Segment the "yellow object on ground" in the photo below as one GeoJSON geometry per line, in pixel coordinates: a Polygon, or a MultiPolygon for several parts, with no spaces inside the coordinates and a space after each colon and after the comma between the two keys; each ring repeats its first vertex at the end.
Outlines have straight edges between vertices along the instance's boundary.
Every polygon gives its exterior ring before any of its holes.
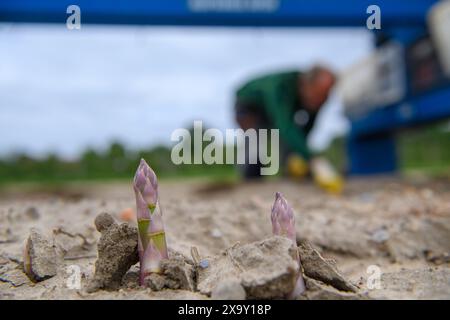
{"type": "Polygon", "coordinates": [[[343,179],[339,174],[328,161],[324,158],[317,157],[311,160],[311,169],[314,180],[320,187],[328,192],[335,194],[340,194],[343,189],[344,183],[343,179]]]}
{"type": "Polygon", "coordinates": [[[290,154],[287,160],[287,172],[290,178],[291,177],[297,179],[301,179],[305,177],[308,173],[309,169],[308,167],[308,163],[300,156],[296,154],[290,154]]]}

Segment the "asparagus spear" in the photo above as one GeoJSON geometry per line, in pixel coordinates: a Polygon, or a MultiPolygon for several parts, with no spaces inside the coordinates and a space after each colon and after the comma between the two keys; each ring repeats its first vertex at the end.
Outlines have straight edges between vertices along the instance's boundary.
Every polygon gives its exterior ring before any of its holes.
{"type": "Polygon", "coordinates": [[[167,248],[163,221],[158,199],[158,185],[156,175],[143,158],[140,163],[135,175],[133,184],[136,200],[138,231],[139,235],[138,242],[138,247],[140,262],[140,282],[142,286],[146,275],[160,272],[160,260],[168,258],[167,248]]]}
{"type": "MultiPolygon", "coordinates": [[[[297,248],[296,240],[295,221],[295,217],[292,208],[281,194],[277,191],[274,204],[272,208],[271,214],[272,226],[272,231],[274,235],[283,236],[291,240],[297,248]]],[[[297,258],[299,269],[299,275],[294,289],[288,298],[295,298],[305,291],[305,285],[303,277],[301,271],[301,263],[300,258],[297,250],[297,258]]]]}

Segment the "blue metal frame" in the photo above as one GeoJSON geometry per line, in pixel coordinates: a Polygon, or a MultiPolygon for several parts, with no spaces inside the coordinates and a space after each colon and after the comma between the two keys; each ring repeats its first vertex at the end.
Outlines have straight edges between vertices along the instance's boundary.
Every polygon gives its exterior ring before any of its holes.
{"type": "Polygon", "coordinates": [[[400,128],[422,124],[450,117],[450,85],[410,98],[401,103],[381,108],[376,110],[357,120],[352,121],[352,131],[354,135],[362,136],[377,133],[387,132],[395,128],[400,128]]]}
{"type": "MultiPolygon", "coordinates": [[[[218,25],[235,26],[351,26],[364,27],[368,16],[366,10],[369,5],[375,4],[382,7],[383,27],[423,25],[425,21],[424,13],[437,0],[340,0],[258,0],[262,1],[270,1],[276,4],[273,10],[259,10],[245,6],[238,10],[219,10],[215,9],[205,10],[193,10],[192,2],[197,0],[1,0],[0,5],[0,21],[15,22],[42,22],[65,23],[67,18],[66,9],[69,5],[75,4],[81,8],[82,16],[82,23],[111,24],[181,25],[207,25],[214,26],[218,25]]],[[[239,0],[232,0],[241,3],[257,3],[257,1],[239,0]]]]}
{"type": "Polygon", "coordinates": [[[359,175],[367,175],[372,174],[387,173],[395,171],[397,167],[398,158],[396,153],[394,131],[395,130],[427,123],[450,117],[450,85],[411,98],[401,103],[379,109],[371,112],[364,117],[352,122],[351,132],[349,136],[347,148],[350,161],[350,174],[359,175]]]}
{"type": "Polygon", "coordinates": [[[351,160],[350,174],[355,175],[368,175],[386,173],[391,173],[395,171],[397,167],[397,157],[394,138],[390,132],[374,134],[367,136],[359,136],[352,131],[348,137],[347,148],[348,154],[351,160]]]}
{"type": "MultiPolygon", "coordinates": [[[[407,81],[405,97],[400,101],[392,105],[380,106],[367,114],[351,121],[351,132],[349,136],[347,148],[350,161],[350,174],[359,174],[357,175],[384,173],[394,171],[397,167],[398,159],[395,148],[395,130],[424,124],[450,117],[450,79],[446,82],[442,82],[438,86],[419,94],[413,92],[407,81]]],[[[402,44],[406,48],[428,32],[425,24],[421,26],[387,28],[382,30],[387,37],[402,44]]],[[[405,77],[410,78],[408,72],[405,77]]]]}

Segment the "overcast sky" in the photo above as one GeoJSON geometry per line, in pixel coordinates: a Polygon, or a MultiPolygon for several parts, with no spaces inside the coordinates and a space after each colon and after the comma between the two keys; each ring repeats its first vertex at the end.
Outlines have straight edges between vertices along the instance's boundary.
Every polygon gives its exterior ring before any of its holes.
{"type": "MultiPolygon", "coordinates": [[[[371,50],[371,35],[363,29],[196,28],[83,26],[81,30],[70,31],[59,25],[0,25],[0,156],[14,152],[25,152],[38,156],[53,152],[71,158],[87,147],[103,149],[113,140],[123,141],[130,148],[146,147],[160,143],[170,145],[170,134],[176,128],[192,126],[193,120],[204,120],[208,126],[223,130],[235,127],[232,112],[233,91],[239,84],[255,75],[280,69],[305,68],[316,62],[326,63],[339,72],[361,59],[371,50]]],[[[334,95],[323,112],[310,142],[316,150],[325,147],[334,135],[344,132],[349,126],[341,114],[338,95],[334,95]]]]}

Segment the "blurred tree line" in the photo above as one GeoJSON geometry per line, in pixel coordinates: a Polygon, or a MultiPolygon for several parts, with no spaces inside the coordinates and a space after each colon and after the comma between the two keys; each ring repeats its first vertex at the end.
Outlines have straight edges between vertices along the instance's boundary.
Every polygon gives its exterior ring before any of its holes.
{"type": "MultiPolygon", "coordinates": [[[[102,152],[89,148],[83,152],[78,159],[70,161],[58,158],[55,154],[48,155],[45,159],[33,158],[25,154],[18,154],[7,159],[0,159],[0,183],[19,182],[40,182],[47,183],[72,181],[132,179],[141,158],[144,158],[161,178],[180,177],[205,177],[225,179],[236,177],[234,165],[223,165],[191,164],[175,165],[171,159],[172,148],[167,146],[159,146],[135,151],[127,149],[125,145],[117,141],[110,144],[106,151],[102,152]]],[[[190,147],[192,151],[195,143],[191,138],[190,147]]],[[[222,146],[224,158],[225,156],[227,146],[222,146]]],[[[192,138],[194,129],[192,126],[189,130],[192,138]]],[[[203,142],[203,149],[209,142],[203,142]]],[[[203,132],[207,129],[203,127],[203,132]]]]}
{"type": "Polygon", "coordinates": [[[101,152],[91,149],[86,150],[77,160],[70,161],[62,159],[52,154],[43,159],[36,159],[24,154],[19,154],[0,161],[0,182],[18,182],[22,181],[41,182],[58,182],[70,180],[97,180],[120,179],[132,179],[140,159],[144,158],[161,177],[188,176],[225,176],[234,174],[234,166],[226,165],[174,165],[171,160],[171,147],[159,146],[146,150],[133,151],[127,150],[125,146],[118,142],[113,142],[105,152],[101,152]]]}
{"type": "MultiPolygon", "coordinates": [[[[24,154],[18,154],[5,159],[0,159],[0,183],[11,182],[58,182],[87,180],[131,179],[141,158],[145,159],[162,178],[179,177],[195,177],[204,176],[221,178],[233,178],[237,176],[236,170],[233,165],[211,165],[203,164],[197,165],[191,164],[175,165],[171,160],[171,147],[159,146],[149,149],[134,151],[129,150],[122,144],[118,142],[113,142],[106,151],[102,152],[91,149],[86,150],[77,160],[70,161],[59,158],[55,155],[50,155],[43,159],[36,159],[24,154]]],[[[412,129],[398,133],[397,142],[400,165],[402,171],[418,170],[433,174],[450,173],[450,127],[448,123],[426,127],[416,130],[412,129]]],[[[345,138],[341,137],[336,139],[324,153],[334,164],[345,173],[347,165],[345,138]]],[[[223,149],[224,157],[227,149],[223,149]]]]}

